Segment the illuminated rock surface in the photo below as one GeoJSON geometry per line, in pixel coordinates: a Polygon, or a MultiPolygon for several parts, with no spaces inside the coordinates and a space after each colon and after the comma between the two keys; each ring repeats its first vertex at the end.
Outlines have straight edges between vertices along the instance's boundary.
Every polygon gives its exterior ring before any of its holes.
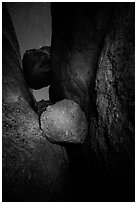
{"type": "Polygon", "coordinates": [[[87,134],[87,123],[85,115],[82,111],[78,104],[74,102],[71,100],[64,99],[64,100],[58,102],[52,106],[48,106],[47,111],[43,112],[41,116],[41,127],[47,138],[48,139],[52,142],[61,143],[59,142],[72,143],[83,143],[85,138],[87,134]]]}

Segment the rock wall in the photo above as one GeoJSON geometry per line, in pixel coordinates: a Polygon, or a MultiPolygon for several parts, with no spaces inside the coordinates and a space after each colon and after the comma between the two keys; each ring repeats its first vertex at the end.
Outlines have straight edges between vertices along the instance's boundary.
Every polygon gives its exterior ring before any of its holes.
{"type": "Polygon", "coordinates": [[[76,201],[134,201],[134,183],[135,177],[134,172],[135,168],[134,163],[134,155],[135,151],[134,142],[134,85],[135,81],[134,76],[134,50],[134,36],[135,12],[134,3],[75,3],[54,3],[51,8],[52,14],[52,34],[51,57],[51,61],[52,81],[50,89],[50,98],[53,103],[65,98],[73,100],[78,103],[85,113],[89,122],[89,131],[85,143],[81,146],[67,149],[71,164],[71,171],[74,184],[74,192],[76,201]]]}
{"type": "Polygon", "coordinates": [[[97,116],[95,120],[91,119],[90,129],[91,141],[91,147],[95,153],[98,161],[98,168],[101,169],[100,173],[105,192],[105,193],[110,192],[110,197],[115,191],[115,196],[124,201],[129,200],[134,200],[134,196],[135,164],[134,165],[135,159],[135,145],[134,140],[135,134],[134,123],[135,115],[134,117],[135,108],[134,104],[135,98],[135,57],[134,59],[135,49],[134,45],[135,41],[135,11],[134,4],[130,3],[129,4],[119,3],[116,4],[110,28],[105,40],[98,63],[98,67],[96,77],[96,98],[97,116]],[[109,188],[106,188],[107,184],[109,188]]]}
{"type": "Polygon", "coordinates": [[[2,89],[3,87],[2,94],[3,98],[2,105],[2,160],[3,158],[2,167],[2,197],[3,201],[17,202],[40,201],[67,201],[71,198],[70,191],[70,185],[71,181],[69,175],[68,168],[69,162],[65,148],[58,145],[49,143],[43,134],[39,126],[39,120],[38,115],[33,111],[34,103],[33,98],[25,82],[21,68],[21,63],[19,47],[12,22],[4,4],[3,3],[2,12],[3,10],[2,37],[2,89]]]}
{"type": "Polygon", "coordinates": [[[91,107],[94,111],[94,109],[91,104],[93,101],[94,93],[94,89],[95,71],[98,58],[100,52],[104,37],[106,33],[108,28],[108,24],[111,18],[111,12],[113,4],[94,4],[89,3],[85,4],[79,3],[57,3],[52,5],[51,9],[52,19],[52,38],[51,53],[52,81],[50,89],[50,99],[54,102],[67,98],[71,99],[78,103],[85,112],[88,117],[91,113],[91,107]],[[90,97],[90,90],[92,91],[90,97]]]}

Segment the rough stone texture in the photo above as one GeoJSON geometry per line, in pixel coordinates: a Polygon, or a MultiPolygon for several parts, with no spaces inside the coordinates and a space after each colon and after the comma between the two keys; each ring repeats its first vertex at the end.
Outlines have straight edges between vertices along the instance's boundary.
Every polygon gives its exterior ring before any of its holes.
{"type": "Polygon", "coordinates": [[[102,187],[105,186],[104,193],[107,193],[109,188],[109,197],[111,197],[115,191],[115,199],[119,199],[125,201],[134,200],[134,183],[135,177],[134,173],[135,168],[134,163],[135,146],[134,141],[135,132],[134,125],[134,101],[135,87],[134,85],[135,81],[134,76],[135,78],[135,61],[134,56],[135,50],[134,46],[135,40],[135,31],[134,27],[135,23],[135,12],[134,3],[125,4],[121,3],[116,4],[112,22],[102,50],[98,64],[98,69],[96,79],[96,93],[97,97],[96,102],[98,116],[95,120],[91,118],[91,146],[96,156],[98,163],[98,169],[99,167],[102,183],[102,187]]]}
{"type": "Polygon", "coordinates": [[[101,48],[105,34],[107,31],[108,25],[111,15],[111,6],[114,4],[100,4],[88,3],[84,4],[80,3],[60,3],[56,3],[51,5],[52,21],[52,35],[51,56],[52,80],[49,95],[52,102],[54,103],[65,98],[71,99],[79,104],[86,114],[88,116],[90,112],[90,109],[94,109],[91,104],[93,100],[95,70],[98,58],[101,48]],[[92,101],[89,94],[89,90],[92,90],[92,101]]]}
{"type": "Polygon", "coordinates": [[[23,56],[22,65],[23,63],[23,73],[29,87],[36,90],[44,87],[50,85],[51,81],[50,63],[50,47],[46,46],[43,47],[39,49],[35,49],[27,50],[23,56]]]}
{"type": "Polygon", "coordinates": [[[41,127],[46,136],[48,140],[54,143],[68,143],[81,144],[84,142],[85,138],[87,135],[87,123],[85,115],[82,111],[78,104],[74,102],[71,100],[64,99],[64,100],[58,102],[51,106],[48,106],[46,111],[42,113],[41,118],[41,127]]]}
{"type": "Polygon", "coordinates": [[[13,26],[4,4],[3,5],[3,36],[2,41],[3,49],[2,47],[3,63],[3,80],[2,78],[3,86],[2,123],[2,160],[3,158],[2,167],[2,197],[3,201],[10,201],[14,202],[16,201],[20,202],[33,201],[67,201],[71,198],[70,191],[70,179],[68,171],[68,158],[65,149],[61,146],[49,143],[47,139],[43,136],[39,126],[39,121],[38,116],[29,105],[34,103],[31,95],[24,80],[22,70],[21,71],[19,48],[13,26]]]}
{"type": "Polygon", "coordinates": [[[52,14],[52,34],[51,57],[52,81],[50,89],[50,98],[53,103],[64,98],[72,99],[79,104],[86,114],[88,121],[90,120],[88,136],[81,147],[71,147],[67,149],[71,163],[71,174],[74,183],[73,187],[74,197],[76,201],[134,201],[135,191],[134,185],[135,177],[134,172],[135,168],[134,163],[134,155],[135,151],[134,140],[134,82],[135,84],[134,73],[135,70],[134,65],[134,28],[135,20],[134,3],[114,3],[111,10],[110,4],[103,3],[104,7],[99,4],[86,3],[84,4],[66,3],[61,5],[54,3],[51,8],[52,14]],[[109,30],[106,29],[109,23],[109,30]]]}

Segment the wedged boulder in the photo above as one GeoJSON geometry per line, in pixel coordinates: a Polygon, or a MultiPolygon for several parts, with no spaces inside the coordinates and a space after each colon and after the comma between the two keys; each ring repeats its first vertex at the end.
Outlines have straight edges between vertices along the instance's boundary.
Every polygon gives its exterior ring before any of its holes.
{"type": "Polygon", "coordinates": [[[23,56],[22,64],[23,66],[23,73],[29,87],[36,90],[47,86],[50,85],[51,81],[50,61],[50,47],[46,46],[43,47],[39,49],[35,49],[27,50],[23,56]]]}
{"type": "Polygon", "coordinates": [[[2,81],[3,85],[2,95],[3,93],[2,110],[2,161],[2,200],[5,202],[29,202],[44,201],[42,202],[51,201],[67,201],[71,199],[70,186],[71,179],[70,179],[68,170],[69,162],[65,148],[58,145],[52,144],[44,137],[39,125],[39,118],[32,108],[34,104],[33,98],[26,83],[25,82],[21,68],[21,64],[19,48],[14,29],[7,11],[3,3],[2,11],[3,9],[3,21],[2,25],[4,25],[2,43],[3,46],[2,51],[3,63],[2,72],[3,76],[2,81]]]}
{"type": "Polygon", "coordinates": [[[48,106],[46,111],[42,113],[40,120],[41,120],[41,128],[43,131],[45,135],[48,140],[54,143],[75,144],[81,144],[84,142],[85,138],[87,135],[87,123],[86,118],[84,113],[81,109],[78,104],[71,100],[65,99],[63,100],[58,102],[51,106],[48,106]]]}

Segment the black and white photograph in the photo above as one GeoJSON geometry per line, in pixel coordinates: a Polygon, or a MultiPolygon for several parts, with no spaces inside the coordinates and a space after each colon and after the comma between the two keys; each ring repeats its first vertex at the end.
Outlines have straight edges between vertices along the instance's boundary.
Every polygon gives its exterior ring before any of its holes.
{"type": "Polygon", "coordinates": [[[69,1],[35,2],[6,2],[1,2],[2,12],[2,133],[2,202],[135,202],[135,2],[116,2],[69,1]]]}

